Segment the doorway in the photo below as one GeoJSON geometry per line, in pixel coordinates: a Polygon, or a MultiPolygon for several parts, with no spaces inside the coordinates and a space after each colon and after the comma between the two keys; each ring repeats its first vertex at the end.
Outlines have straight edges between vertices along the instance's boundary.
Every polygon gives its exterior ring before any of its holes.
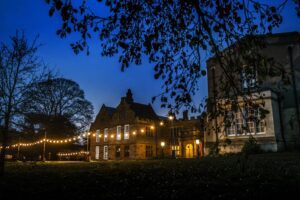
{"type": "Polygon", "coordinates": [[[193,145],[191,144],[187,144],[185,150],[185,155],[186,153],[185,157],[188,158],[193,158],[193,145]]]}

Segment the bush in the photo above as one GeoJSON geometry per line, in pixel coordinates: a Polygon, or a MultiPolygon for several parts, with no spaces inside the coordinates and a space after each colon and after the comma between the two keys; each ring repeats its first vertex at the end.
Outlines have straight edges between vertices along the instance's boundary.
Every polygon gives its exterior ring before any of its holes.
{"type": "Polygon", "coordinates": [[[245,143],[242,149],[242,153],[246,154],[247,155],[254,154],[258,154],[263,153],[263,151],[260,146],[257,142],[257,140],[252,136],[250,136],[248,141],[246,142],[245,143]]]}
{"type": "Polygon", "coordinates": [[[219,156],[219,149],[218,144],[214,143],[216,144],[211,144],[206,146],[208,149],[208,156],[212,157],[216,157],[219,156]]]}

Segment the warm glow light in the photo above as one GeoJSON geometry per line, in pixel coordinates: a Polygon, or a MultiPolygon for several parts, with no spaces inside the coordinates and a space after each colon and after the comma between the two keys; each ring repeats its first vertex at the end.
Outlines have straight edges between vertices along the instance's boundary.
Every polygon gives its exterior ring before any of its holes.
{"type": "Polygon", "coordinates": [[[165,142],[162,141],[161,143],[161,147],[164,147],[165,146],[165,142]]]}
{"type": "Polygon", "coordinates": [[[164,124],[165,123],[161,121],[160,124],[160,126],[163,126],[164,124]]]}
{"type": "Polygon", "coordinates": [[[111,138],[114,138],[114,135],[111,135],[111,138]]]}
{"type": "Polygon", "coordinates": [[[97,135],[94,133],[93,136],[94,137],[97,135]]]}
{"type": "Polygon", "coordinates": [[[168,118],[170,118],[168,119],[172,121],[174,118],[171,114],[168,118]]]}
{"type": "Polygon", "coordinates": [[[153,131],[154,127],[155,126],[150,126],[150,130],[151,128],[153,131]]]}
{"type": "MultiPolygon", "coordinates": [[[[0,147],[1,148],[8,148],[6,149],[12,148],[16,148],[21,146],[24,147],[30,147],[36,145],[38,145],[44,143],[49,143],[53,144],[66,143],[72,142],[72,140],[75,141],[78,139],[82,139],[82,135],[87,137],[87,136],[91,135],[95,136],[96,135],[89,132],[83,134],[78,136],[78,137],[69,138],[65,138],[60,140],[56,140],[44,138],[37,141],[35,141],[31,143],[18,143],[6,146],[5,147],[1,146],[0,147]]],[[[114,137],[113,135],[112,137],[114,137]]],[[[100,136],[101,138],[101,135],[100,136]]]]}
{"type": "Polygon", "coordinates": [[[144,133],[144,129],[141,129],[141,132],[144,133]]]}
{"type": "Polygon", "coordinates": [[[200,140],[198,139],[196,139],[196,144],[200,144],[200,140]]]}
{"type": "Polygon", "coordinates": [[[132,131],[134,132],[131,134],[136,135],[136,131],[132,131]]]}

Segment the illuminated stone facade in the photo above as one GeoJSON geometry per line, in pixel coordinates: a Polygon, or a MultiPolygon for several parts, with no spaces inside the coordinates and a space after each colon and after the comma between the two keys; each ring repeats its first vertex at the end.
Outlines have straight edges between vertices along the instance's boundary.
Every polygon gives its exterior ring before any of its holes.
{"type": "MultiPolygon", "coordinates": [[[[264,39],[266,47],[261,50],[262,55],[275,60],[282,68],[285,72],[285,78],[290,82],[283,82],[282,76],[273,76],[261,77],[259,73],[255,76],[259,81],[257,89],[248,96],[254,104],[260,102],[269,113],[263,119],[258,122],[242,119],[241,114],[248,112],[243,106],[243,101],[240,96],[238,103],[242,109],[239,111],[234,111],[234,122],[228,126],[224,126],[224,118],[220,117],[211,120],[207,122],[206,131],[204,136],[206,145],[205,152],[208,153],[213,146],[216,140],[216,131],[218,134],[218,138],[220,142],[219,146],[222,153],[239,152],[251,134],[256,139],[261,148],[267,151],[277,151],[299,147],[300,130],[299,127],[299,112],[300,73],[300,34],[296,32],[291,33],[283,33],[266,36],[264,39]],[[248,122],[249,131],[240,128],[248,122]],[[295,81],[295,85],[293,85],[293,77],[295,81]],[[216,123],[218,127],[216,130],[216,123]]],[[[208,83],[208,96],[211,103],[208,107],[208,113],[215,112],[216,107],[214,102],[225,102],[227,93],[223,94],[224,90],[220,89],[224,82],[222,79],[223,72],[216,58],[212,58],[207,61],[208,83]]],[[[245,86],[241,80],[235,83],[242,88],[245,86]]],[[[242,75],[238,75],[242,80],[242,75]]]]}
{"type": "Polygon", "coordinates": [[[171,120],[165,117],[157,116],[150,104],[147,105],[134,102],[131,91],[128,90],[126,97],[122,97],[119,105],[115,108],[108,107],[103,105],[91,126],[90,149],[92,160],[124,160],[128,159],[132,160],[139,159],[150,159],[166,157],[172,157],[176,152],[176,157],[190,158],[203,155],[202,149],[203,132],[200,131],[200,119],[193,119],[189,120],[188,117],[180,120],[175,119],[171,120]],[[197,139],[199,139],[199,144],[195,144],[197,139]],[[196,153],[198,149],[200,153],[196,153]]]}

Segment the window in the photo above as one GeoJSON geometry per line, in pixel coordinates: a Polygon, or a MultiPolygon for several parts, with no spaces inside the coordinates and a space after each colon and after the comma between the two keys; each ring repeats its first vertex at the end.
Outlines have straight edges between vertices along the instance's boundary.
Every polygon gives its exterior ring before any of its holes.
{"type": "Polygon", "coordinates": [[[129,139],[129,133],[130,129],[129,131],[129,125],[125,125],[124,128],[124,137],[125,141],[127,139],[129,139]]]}
{"type": "Polygon", "coordinates": [[[253,88],[257,86],[257,72],[255,68],[254,67],[250,67],[246,65],[243,68],[243,70],[241,76],[242,83],[242,87],[244,90],[253,88]]]}
{"type": "Polygon", "coordinates": [[[234,136],[236,133],[236,127],[234,121],[234,112],[229,111],[227,114],[225,121],[226,133],[229,136],[234,136]]]}
{"type": "Polygon", "coordinates": [[[96,142],[100,142],[100,130],[96,130],[96,142]]]}
{"type": "Polygon", "coordinates": [[[250,133],[253,134],[261,134],[265,133],[265,121],[261,116],[261,108],[258,108],[254,109],[250,109],[250,111],[248,115],[248,118],[247,123],[251,123],[251,130],[249,124],[250,133]]]}
{"type": "Polygon", "coordinates": [[[249,109],[242,108],[241,111],[233,112],[231,111],[227,113],[227,116],[225,120],[225,131],[227,136],[249,135],[261,134],[265,133],[265,120],[261,117],[260,112],[260,108],[247,108],[249,109]]]}
{"type": "Polygon", "coordinates": [[[244,126],[243,109],[241,113],[241,111],[234,112],[230,111],[227,113],[227,117],[225,123],[226,128],[226,132],[227,136],[243,135],[244,126]]]}
{"type": "Polygon", "coordinates": [[[108,140],[108,128],[105,128],[104,131],[104,142],[107,142],[108,140]]]}
{"type": "Polygon", "coordinates": [[[103,158],[104,160],[108,160],[108,147],[106,144],[103,148],[103,158]]]}
{"type": "Polygon", "coordinates": [[[120,140],[121,140],[121,126],[117,126],[117,138],[115,139],[120,140]]]}
{"type": "Polygon", "coordinates": [[[130,154],[130,150],[129,145],[125,145],[124,148],[124,157],[129,157],[130,154]]]}
{"type": "Polygon", "coordinates": [[[100,149],[99,146],[96,146],[95,149],[95,159],[98,160],[99,158],[100,149]]]}
{"type": "Polygon", "coordinates": [[[235,113],[235,118],[236,130],[236,134],[238,135],[242,135],[243,133],[244,125],[243,127],[244,123],[243,110],[242,108],[242,110],[235,113]]]}
{"type": "Polygon", "coordinates": [[[146,145],[146,156],[147,158],[152,157],[153,153],[153,149],[152,146],[148,145],[146,145]]]}
{"type": "Polygon", "coordinates": [[[175,155],[179,156],[180,154],[180,146],[176,145],[178,146],[172,146],[171,149],[175,151],[175,155]]]}
{"type": "Polygon", "coordinates": [[[116,158],[120,158],[121,151],[121,147],[120,146],[116,146],[116,150],[115,148],[116,151],[115,156],[116,154],[116,158]]]}
{"type": "Polygon", "coordinates": [[[246,122],[249,129],[249,133],[247,134],[254,134],[255,132],[255,119],[257,116],[257,110],[253,109],[248,109],[247,112],[248,112],[247,115],[247,119],[246,121],[248,122],[246,122]]]}
{"type": "Polygon", "coordinates": [[[146,127],[146,136],[149,137],[153,137],[153,132],[150,127],[146,127]]]}

